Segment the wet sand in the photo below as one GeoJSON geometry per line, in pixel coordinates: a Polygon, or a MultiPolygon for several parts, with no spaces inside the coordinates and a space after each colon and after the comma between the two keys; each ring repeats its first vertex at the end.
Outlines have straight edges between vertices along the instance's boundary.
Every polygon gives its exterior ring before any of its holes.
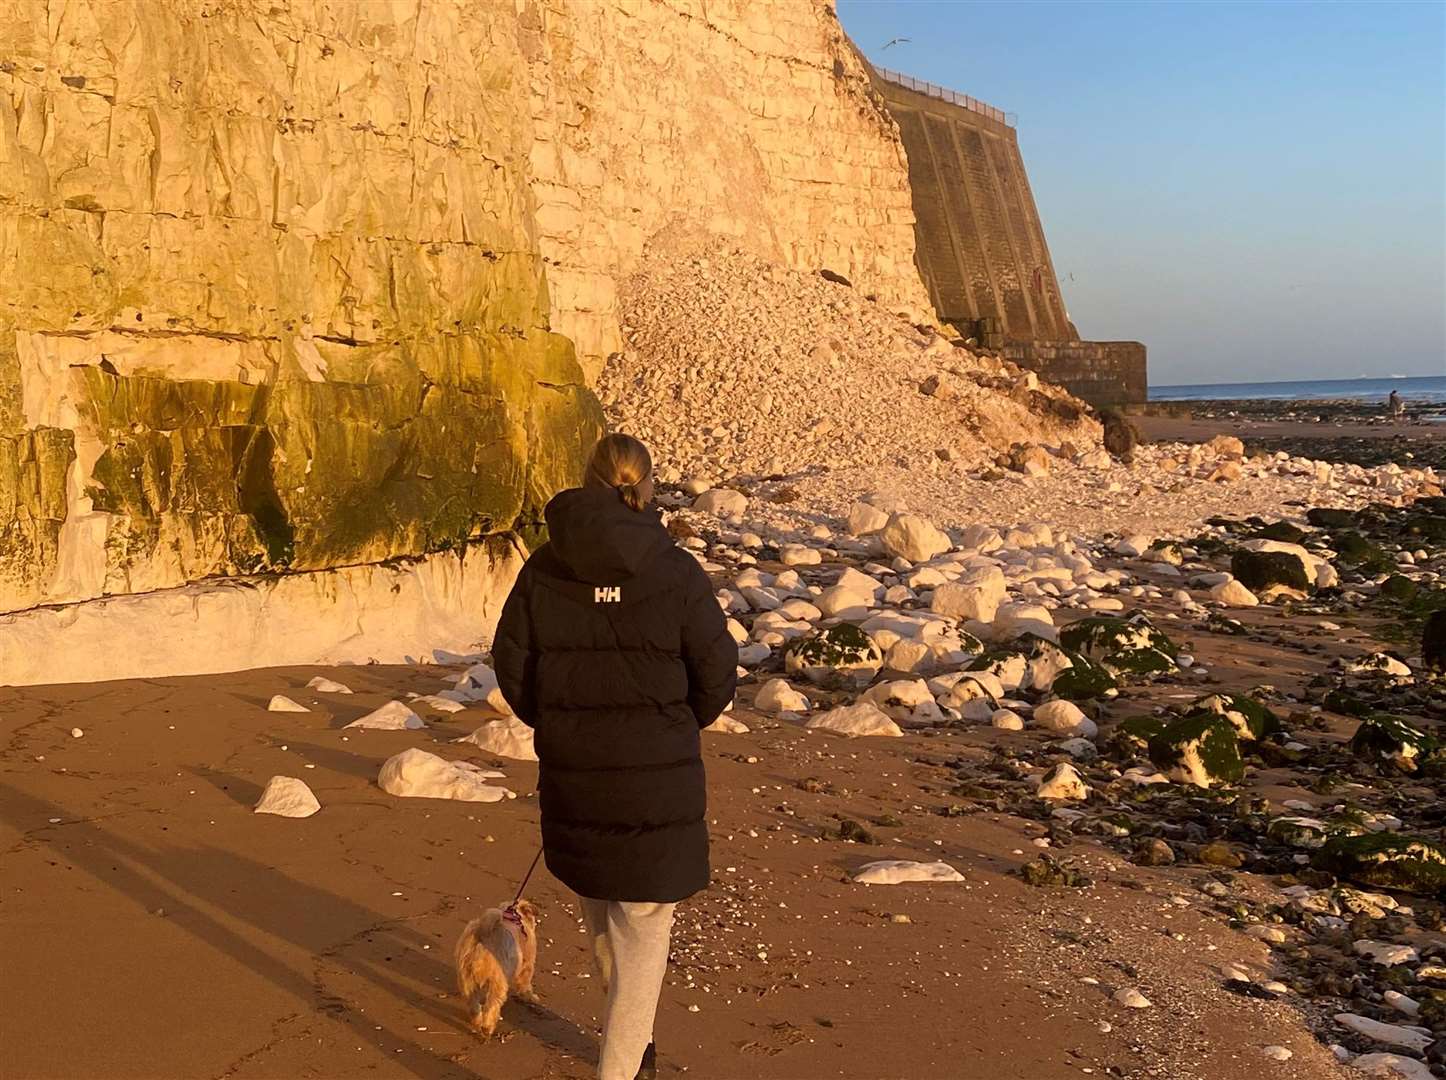
{"type": "MultiPolygon", "coordinates": [[[[541,868],[528,892],[541,904],[540,1009],[509,1003],[498,1040],[482,1045],[465,1028],[450,974],[450,947],[463,922],[482,907],[507,901],[537,844],[536,767],[447,744],[487,717],[477,711],[429,717],[430,731],[341,731],[342,725],[404,691],[435,692],[439,667],[257,670],[233,675],[0,690],[0,986],[0,1077],[268,1077],[566,1078],[591,1076],[600,999],[564,889],[541,868]],[[381,761],[409,745],[502,768],[518,799],[492,805],[392,798],[374,785],[381,761]],[[324,808],[305,821],[254,815],[250,806],[273,774],[304,778],[324,808]],[[351,684],[354,697],[319,695],[303,687],[317,673],[351,684]],[[283,692],[314,708],[307,715],[265,712],[270,694],[283,692]]],[[[1267,947],[1228,928],[1196,889],[1207,867],[1141,868],[1082,836],[1068,850],[1098,883],[1088,890],[1030,888],[1011,872],[1036,855],[1043,824],[976,806],[963,817],[942,817],[955,762],[1048,737],[978,728],[893,739],[838,740],[753,714],[747,687],[736,715],[756,728],[749,735],[704,735],[712,795],[714,887],[683,906],[657,1028],[665,1075],[707,1078],[957,1078],[1036,1080],[1095,1075],[1225,1080],[1328,1080],[1346,1075],[1309,1031],[1310,1005],[1293,997],[1265,1003],[1225,992],[1216,967],[1226,961],[1269,972],[1267,947]],[[945,859],[965,875],[964,885],[868,887],[846,880],[857,865],[879,858],[945,859]],[[865,846],[824,837],[839,826],[836,814],[865,824],[881,842],[865,846]],[[1108,996],[1121,986],[1139,986],[1156,1007],[1127,1011],[1108,996]],[[1265,1044],[1293,1049],[1290,1062],[1265,1062],[1265,1044]]],[[[1194,634],[1189,647],[1225,686],[1297,686],[1340,651],[1362,647],[1350,634],[1314,635],[1323,653],[1295,653],[1230,637],[1194,634]]],[[[1129,689],[1106,713],[1117,720],[1183,690],[1167,684],[1129,689]]],[[[1253,779],[1277,797],[1314,797],[1275,769],[1253,779]]],[[[1246,619],[1301,637],[1277,610],[1257,609],[1246,619]]]]}

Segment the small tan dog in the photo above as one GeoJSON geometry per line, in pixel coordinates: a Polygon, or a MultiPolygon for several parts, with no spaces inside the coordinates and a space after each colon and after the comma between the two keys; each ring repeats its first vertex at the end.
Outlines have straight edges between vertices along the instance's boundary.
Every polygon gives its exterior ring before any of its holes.
{"type": "Polygon", "coordinates": [[[532,985],[536,962],[536,909],[527,900],[519,900],[505,909],[491,909],[468,923],[456,945],[455,958],[459,987],[468,1005],[471,1028],[485,1039],[493,1034],[503,1005],[512,991],[525,1002],[537,1001],[532,985]]]}

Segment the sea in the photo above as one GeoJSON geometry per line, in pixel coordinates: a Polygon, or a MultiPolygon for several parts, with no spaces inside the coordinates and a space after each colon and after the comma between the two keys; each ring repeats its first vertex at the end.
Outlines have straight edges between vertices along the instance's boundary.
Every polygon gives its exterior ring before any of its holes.
{"type": "Polygon", "coordinates": [[[1229,400],[1334,400],[1383,402],[1393,389],[1407,401],[1446,402],[1446,376],[1425,376],[1421,377],[1398,377],[1237,383],[1149,386],[1149,401],[1229,400]]]}

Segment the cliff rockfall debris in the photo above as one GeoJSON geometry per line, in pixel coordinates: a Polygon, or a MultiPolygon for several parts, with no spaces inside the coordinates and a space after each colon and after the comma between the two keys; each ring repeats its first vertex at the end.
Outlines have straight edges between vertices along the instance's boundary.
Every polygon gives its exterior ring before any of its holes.
{"type": "Polygon", "coordinates": [[[916,327],[867,294],[819,274],[787,270],[735,249],[715,248],[706,253],[675,258],[656,253],[622,288],[624,348],[612,356],[597,385],[611,422],[653,444],[666,474],[765,475],[827,470],[850,470],[865,491],[873,487],[868,478],[883,467],[962,474],[1017,443],[1073,443],[1081,450],[1098,444],[1100,429],[1081,402],[1001,359],[954,345],[927,327],[916,327]]]}

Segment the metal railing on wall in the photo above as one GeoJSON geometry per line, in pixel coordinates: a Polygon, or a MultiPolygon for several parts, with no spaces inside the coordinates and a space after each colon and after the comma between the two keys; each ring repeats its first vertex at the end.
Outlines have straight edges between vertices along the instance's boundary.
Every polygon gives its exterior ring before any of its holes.
{"type": "Polygon", "coordinates": [[[1009,126],[1014,126],[1017,119],[1017,114],[999,109],[970,96],[890,69],[875,66],[874,70],[882,78],[922,94],[952,103],[1009,126]]]}

